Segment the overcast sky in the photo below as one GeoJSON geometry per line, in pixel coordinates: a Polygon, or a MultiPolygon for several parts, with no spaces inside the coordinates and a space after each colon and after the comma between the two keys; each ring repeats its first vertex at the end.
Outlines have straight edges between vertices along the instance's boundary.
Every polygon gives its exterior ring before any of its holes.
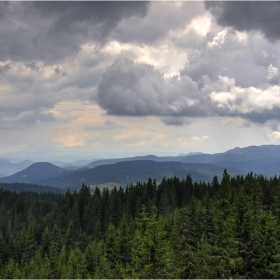
{"type": "Polygon", "coordinates": [[[208,153],[222,152],[232,148],[266,144],[280,144],[280,20],[280,2],[141,2],[0,2],[0,154],[21,152],[17,155],[32,158],[36,154],[42,160],[52,157],[66,160],[66,154],[82,158],[109,157],[143,154],[172,155],[198,151],[208,153]]]}

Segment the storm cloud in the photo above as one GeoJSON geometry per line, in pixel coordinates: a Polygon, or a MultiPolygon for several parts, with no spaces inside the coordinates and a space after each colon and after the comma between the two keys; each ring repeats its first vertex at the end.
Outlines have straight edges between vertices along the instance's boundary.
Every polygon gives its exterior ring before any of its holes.
{"type": "Polygon", "coordinates": [[[104,55],[99,51],[106,42],[109,35],[122,21],[135,17],[143,18],[149,9],[149,2],[98,2],[94,1],[84,2],[0,2],[0,97],[0,120],[11,126],[16,124],[52,121],[56,120],[52,113],[45,113],[50,109],[54,108],[57,103],[67,100],[78,100],[89,99],[89,91],[92,95],[92,88],[97,85],[101,75],[98,65],[104,61],[104,55]],[[83,47],[85,43],[91,46],[88,50],[83,47]]]}
{"type": "Polygon", "coordinates": [[[133,60],[126,59],[117,61],[107,69],[103,76],[98,88],[97,103],[106,110],[108,114],[117,115],[142,116],[148,115],[167,116],[180,116],[184,115],[191,116],[199,116],[206,115],[207,111],[204,100],[200,94],[197,84],[186,76],[179,80],[176,76],[169,79],[165,79],[160,71],[156,70],[152,65],[146,64],[135,64],[133,60]]]}
{"type": "MultiPolygon", "coordinates": [[[[151,5],[149,12],[149,16],[144,18],[136,17],[130,19],[130,23],[128,26],[127,22],[123,21],[119,24],[112,36],[112,38],[121,42],[131,42],[144,43],[149,45],[153,45],[166,38],[167,34],[176,30],[184,30],[188,24],[192,22],[193,18],[204,13],[203,2],[187,2],[189,1],[181,2],[160,1],[155,5],[151,5]],[[176,16],[172,15],[176,14],[176,16]]],[[[177,38],[173,38],[173,40],[178,40],[177,38]]]]}
{"type": "Polygon", "coordinates": [[[210,33],[206,36],[196,49],[189,51],[188,61],[185,66],[181,71],[181,75],[187,75],[199,83],[201,83],[201,77],[207,75],[212,81],[217,80],[220,75],[235,78],[236,84],[242,87],[263,87],[264,84],[275,84],[278,78],[278,74],[277,70],[280,66],[280,62],[279,58],[280,52],[279,48],[277,44],[270,45],[264,38],[260,37],[251,36],[245,33],[239,33],[232,29],[227,27],[216,34],[210,33]]]}
{"type": "Polygon", "coordinates": [[[206,75],[202,77],[201,82],[202,86],[185,75],[180,78],[176,77],[170,78],[164,78],[164,75],[157,70],[152,65],[144,64],[135,64],[133,60],[126,59],[117,61],[106,70],[98,87],[97,102],[109,115],[130,116],[147,116],[151,115],[162,116],[161,120],[167,125],[183,126],[185,120],[181,117],[199,117],[220,116],[239,117],[257,123],[264,123],[272,119],[280,119],[280,86],[276,85],[267,85],[266,89],[262,89],[254,87],[241,87],[237,85],[235,79],[219,75],[218,79],[213,81],[206,75]]]}
{"type": "Polygon", "coordinates": [[[79,51],[81,44],[88,42],[94,42],[101,45],[105,43],[108,36],[113,29],[123,20],[133,17],[141,17],[145,16],[149,8],[149,3],[142,1],[138,2],[94,1],[76,2],[54,1],[47,2],[41,1],[35,2],[6,2],[1,3],[0,21],[0,60],[6,60],[10,59],[18,61],[37,60],[41,60],[49,62],[56,61],[75,54],[79,51]]]}
{"type": "Polygon", "coordinates": [[[170,126],[184,126],[185,124],[189,124],[189,122],[183,117],[161,117],[161,120],[165,125],[170,126]]]}
{"type": "Polygon", "coordinates": [[[5,137],[0,138],[0,152],[49,147],[61,148],[78,147],[87,151],[138,151],[147,152],[156,149],[165,153],[167,148],[179,153],[178,147],[189,148],[193,143],[190,139],[204,147],[201,151],[216,152],[219,139],[227,137],[228,141],[218,144],[218,150],[248,144],[263,144],[270,139],[270,135],[280,135],[278,123],[280,119],[280,46],[277,41],[279,37],[279,2],[196,2],[90,1],[12,1],[0,3],[0,131],[5,137]],[[208,135],[207,141],[197,141],[208,135]]]}
{"type": "Polygon", "coordinates": [[[259,31],[263,33],[266,37],[272,41],[279,40],[280,38],[280,23],[279,19],[280,9],[280,2],[276,1],[221,1],[219,2],[205,1],[205,6],[214,16],[217,20],[218,24],[225,26],[230,26],[239,31],[259,31]]]}

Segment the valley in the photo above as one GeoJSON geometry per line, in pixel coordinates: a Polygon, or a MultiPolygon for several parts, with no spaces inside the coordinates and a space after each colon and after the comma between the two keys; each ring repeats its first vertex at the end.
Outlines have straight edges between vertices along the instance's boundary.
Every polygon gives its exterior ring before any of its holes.
{"type": "Polygon", "coordinates": [[[92,161],[80,161],[80,165],[67,165],[63,168],[48,162],[39,162],[33,163],[28,160],[23,161],[17,164],[12,163],[6,160],[1,160],[1,164],[0,173],[4,174],[8,170],[13,171],[20,170],[9,176],[1,176],[0,182],[5,183],[23,183],[54,187],[61,189],[77,189],[83,184],[95,186],[112,184],[112,182],[117,185],[122,187],[139,182],[144,182],[149,178],[156,179],[156,181],[161,181],[163,177],[169,178],[175,176],[183,180],[189,173],[195,181],[201,181],[210,182],[214,176],[220,177],[224,169],[227,169],[228,173],[233,176],[238,175],[245,175],[251,172],[271,177],[280,175],[280,145],[264,145],[262,146],[251,146],[243,148],[234,148],[223,153],[209,154],[201,154],[203,153],[176,156],[161,157],[150,155],[125,158],[108,159],[104,159],[92,161]]]}

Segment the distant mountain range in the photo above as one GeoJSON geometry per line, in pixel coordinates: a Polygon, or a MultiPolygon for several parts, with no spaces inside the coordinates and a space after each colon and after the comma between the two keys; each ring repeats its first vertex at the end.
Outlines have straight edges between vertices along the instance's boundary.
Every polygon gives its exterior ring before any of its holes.
{"type": "MultiPolygon", "coordinates": [[[[268,176],[280,175],[280,145],[264,145],[262,146],[251,146],[244,148],[234,148],[224,153],[208,154],[197,153],[172,157],[159,157],[152,155],[125,158],[97,160],[88,164],[88,161],[84,161],[84,166],[79,165],[63,168],[50,163],[34,163],[26,161],[17,164],[25,164],[30,166],[12,175],[0,179],[0,182],[7,183],[30,183],[61,188],[79,188],[83,183],[93,185],[108,183],[125,186],[131,183],[141,182],[146,181],[150,177],[159,181],[164,177],[176,176],[180,178],[184,178],[190,173],[194,181],[211,181],[214,175],[221,176],[226,167],[230,175],[245,174],[251,172],[268,176]]],[[[7,170],[10,163],[5,164],[3,160],[0,163],[0,173],[6,174],[3,170],[7,170]]]]}
{"type": "Polygon", "coordinates": [[[51,161],[49,162],[57,166],[61,167],[65,169],[74,170],[80,169],[82,167],[86,166],[88,164],[93,163],[91,162],[96,161],[100,159],[96,159],[94,160],[77,160],[73,162],[69,162],[55,161],[51,161]]]}
{"type": "MultiPolygon", "coordinates": [[[[195,181],[211,181],[214,175],[221,175],[223,172],[223,167],[217,166],[210,164],[201,164],[174,162],[159,162],[148,160],[136,160],[134,161],[119,162],[114,164],[101,165],[91,169],[70,172],[61,170],[62,169],[48,163],[36,163],[24,170],[6,178],[1,178],[0,181],[4,183],[12,183],[16,182],[23,183],[32,183],[40,185],[49,186],[60,188],[78,188],[84,183],[90,185],[96,185],[111,182],[115,183],[117,185],[125,186],[131,183],[144,182],[150,177],[160,182],[164,176],[167,177],[176,176],[184,179],[189,173],[195,181]],[[40,177],[40,173],[42,172],[41,180],[40,177]],[[46,171],[44,171],[44,166],[46,167],[46,171]]],[[[238,170],[231,168],[227,171],[232,175],[238,174],[238,170]]]]}
{"type": "Polygon", "coordinates": [[[23,170],[7,177],[2,178],[1,177],[0,182],[5,183],[31,183],[35,182],[39,180],[44,180],[62,175],[69,172],[69,171],[59,167],[47,162],[37,162],[39,163],[35,163],[23,170]]]}
{"type": "Polygon", "coordinates": [[[0,177],[4,176],[8,176],[20,171],[28,167],[33,164],[33,162],[29,160],[25,160],[17,163],[10,161],[6,159],[0,159],[0,177]]]}

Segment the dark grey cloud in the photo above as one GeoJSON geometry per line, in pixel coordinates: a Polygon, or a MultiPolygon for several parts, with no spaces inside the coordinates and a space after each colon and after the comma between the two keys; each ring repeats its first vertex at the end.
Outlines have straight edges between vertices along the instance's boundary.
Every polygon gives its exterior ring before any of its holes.
{"type": "Polygon", "coordinates": [[[55,116],[51,113],[45,113],[34,111],[28,111],[30,112],[23,113],[22,116],[19,117],[19,121],[21,122],[28,123],[33,123],[37,121],[46,122],[51,122],[56,120],[55,116]]]}
{"type": "Polygon", "coordinates": [[[280,120],[280,107],[278,106],[273,106],[273,108],[268,110],[269,109],[265,109],[260,112],[256,110],[251,112],[246,113],[238,112],[230,112],[227,107],[227,109],[223,108],[217,108],[217,115],[221,116],[222,117],[239,117],[249,121],[248,126],[252,123],[263,124],[267,123],[269,121],[276,120],[280,120]]]}
{"type": "Polygon", "coordinates": [[[5,16],[6,12],[8,8],[9,2],[5,1],[1,1],[0,4],[0,19],[5,16]]]}
{"type": "Polygon", "coordinates": [[[230,28],[226,28],[215,34],[209,32],[202,42],[195,49],[188,51],[188,61],[185,66],[181,71],[180,75],[187,75],[199,84],[200,88],[204,86],[202,77],[207,76],[213,81],[218,80],[220,75],[235,78],[236,84],[242,87],[264,87],[265,84],[275,84],[278,80],[278,74],[274,73],[280,66],[280,62],[279,58],[280,50],[276,44],[271,44],[261,36],[257,37],[243,34],[239,34],[234,30],[230,28]]]}
{"type": "Polygon", "coordinates": [[[185,124],[189,124],[189,123],[185,118],[181,117],[161,117],[161,121],[166,125],[173,126],[184,126],[185,124]]]}
{"type": "Polygon", "coordinates": [[[117,61],[106,70],[98,87],[97,102],[110,115],[133,116],[142,116],[153,115],[160,116],[163,123],[167,125],[173,125],[182,126],[185,121],[184,117],[205,117],[210,116],[233,117],[239,117],[255,123],[264,123],[270,120],[276,119],[280,119],[280,102],[279,98],[280,86],[267,84],[265,89],[253,87],[241,87],[236,84],[235,79],[224,76],[219,76],[217,80],[212,80],[207,76],[203,76],[200,85],[185,75],[180,78],[176,77],[171,78],[164,78],[162,74],[151,65],[145,64],[135,64],[132,60],[126,59],[117,61]]]}
{"type": "Polygon", "coordinates": [[[26,123],[33,123],[37,121],[46,122],[55,121],[54,114],[46,112],[51,108],[53,108],[56,103],[67,98],[66,94],[62,95],[58,93],[56,82],[59,82],[59,78],[56,78],[55,69],[50,68],[44,69],[37,64],[31,63],[16,63],[10,62],[0,67],[0,85],[1,89],[0,100],[0,121],[8,123],[6,124],[19,123],[19,124],[26,123]]]}
{"type": "Polygon", "coordinates": [[[279,106],[273,106],[272,109],[267,110],[267,109],[261,112],[255,111],[245,114],[241,115],[244,119],[248,119],[250,121],[255,123],[264,124],[269,121],[272,120],[280,120],[280,110],[279,106]]]}
{"type": "Polygon", "coordinates": [[[108,120],[107,120],[104,122],[104,126],[116,126],[117,125],[116,122],[108,120]]]}
{"type": "MultiPolygon", "coordinates": [[[[0,60],[4,61],[0,66],[0,80],[2,88],[7,93],[1,97],[0,111],[4,117],[27,122],[36,119],[40,121],[53,121],[52,116],[42,114],[63,100],[88,100],[90,95],[94,95],[93,99],[105,110],[108,115],[137,116],[156,115],[167,125],[183,125],[186,117],[229,116],[239,116],[250,121],[262,123],[270,119],[278,119],[278,104],[263,107],[261,102],[250,109],[244,111],[234,108],[245,103],[248,108],[250,102],[239,94],[229,91],[231,87],[251,88],[265,90],[271,86],[279,84],[280,50],[276,44],[272,44],[262,36],[254,36],[251,32],[246,39],[240,39],[237,30],[256,30],[251,27],[245,29],[234,27],[221,30],[221,26],[213,28],[222,32],[210,32],[204,37],[194,28],[195,20],[206,16],[203,3],[181,3],[183,4],[136,2],[98,2],[94,1],[76,2],[0,2],[0,60]],[[140,60],[136,51],[121,49],[121,42],[133,42],[136,47],[140,43],[149,44],[153,46],[168,45],[172,40],[171,49],[176,54],[176,48],[186,49],[186,64],[180,73],[180,77],[167,78],[150,64],[136,64],[131,60],[123,58],[128,56],[140,60]],[[119,41],[107,45],[109,49],[89,46],[84,47],[74,58],[81,46],[87,42],[102,46],[111,40],[119,41]],[[226,86],[219,77],[235,78],[234,85],[226,86]],[[220,94],[217,99],[211,99],[211,92],[222,93],[226,96],[230,92],[230,98],[222,98],[220,94]],[[117,57],[122,58],[108,68],[102,76],[104,69],[117,57]],[[31,116],[23,112],[39,111],[31,116]]],[[[217,18],[219,23],[229,27],[223,15],[229,13],[230,7],[223,3],[204,4],[217,18]]],[[[159,59],[158,65],[163,69],[161,56],[148,54],[146,58],[159,59]]],[[[146,55],[144,47],[139,54],[146,55]]],[[[204,22],[199,19],[198,26],[204,22]]],[[[236,12],[241,4],[237,3],[236,12]]]]}
{"type": "Polygon", "coordinates": [[[3,129],[7,130],[12,129],[25,129],[33,126],[37,123],[44,123],[55,122],[56,120],[55,116],[51,113],[42,112],[34,110],[29,110],[31,111],[23,111],[13,116],[8,116],[0,112],[0,128],[3,129]]]}
{"type": "Polygon", "coordinates": [[[54,17],[55,20],[50,32],[60,34],[67,33],[76,34],[81,32],[96,36],[95,40],[101,40],[109,34],[111,30],[115,28],[122,20],[135,16],[144,17],[146,14],[148,6],[148,2],[137,2],[107,1],[89,1],[81,2],[83,1],[69,2],[55,2],[51,1],[49,2],[33,2],[33,7],[43,16],[47,18],[54,17]],[[95,26],[94,30],[87,30],[86,26],[95,26]]]}
{"type": "MultiPolygon", "coordinates": [[[[143,43],[153,45],[166,37],[169,32],[172,31],[184,30],[188,24],[192,21],[194,17],[203,14],[204,10],[203,2],[190,2],[186,1],[182,2],[177,2],[159,1],[157,2],[152,2],[146,17],[144,19],[134,18],[128,20],[130,21],[123,21],[114,31],[111,38],[122,42],[128,42],[143,43]]],[[[176,37],[171,39],[176,40],[176,37]]]]}
{"type": "Polygon", "coordinates": [[[52,61],[61,59],[74,54],[79,50],[81,44],[88,42],[94,42],[101,45],[105,43],[108,36],[113,29],[117,27],[120,22],[131,17],[144,17],[149,9],[149,2],[103,1],[75,1],[71,2],[61,1],[35,1],[33,2],[12,2],[8,4],[1,4],[0,15],[0,60],[5,60],[9,59],[21,61],[30,60],[39,60],[52,61]]]}
{"type": "MultiPolygon", "coordinates": [[[[107,59],[112,62],[112,59],[105,58],[100,49],[82,51],[75,57],[82,44],[87,42],[101,45],[113,39],[121,41],[145,42],[152,43],[165,37],[170,30],[181,28],[182,30],[192,20],[193,16],[203,12],[203,3],[182,3],[181,7],[167,3],[155,4],[151,16],[146,20],[150,6],[150,2],[104,1],[79,1],[75,2],[55,1],[36,1],[32,2],[1,2],[0,17],[0,61],[11,60],[11,62],[0,66],[0,72],[7,72],[5,83],[13,85],[4,101],[0,107],[1,112],[8,117],[18,116],[22,113],[36,108],[43,111],[54,107],[57,102],[69,99],[88,99],[88,91],[93,92],[101,77],[107,59]],[[11,73],[15,70],[8,71],[10,67],[21,68],[15,62],[23,62],[24,67],[18,73],[11,73]],[[53,77],[52,71],[58,76],[67,76],[65,80],[53,77]],[[71,59],[66,59],[73,54],[73,65],[71,59]],[[15,97],[18,102],[11,102],[15,97]],[[50,65],[54,69],[47,69],[50,65]],[[173,16],[174,11],[178,16],[173,16]],[[103,64],[99,68],[98,64],[103,64]]],[[[115,57],[114,49],[111,53],[105,55],[115,57]]],[[[142,114],[139,109],[135,114],[142,114]]]]}
{"type": "Polygon", "coordinates": [[[1,74],[6,72],[10,69],[10,65],[8,62],[7,64],[1,65],[0,66],[0,72],[1,74]]]}
{"type": "Polygon", "coordinates": [[[119,124],[115,122],[110,120],[106,120],[103,125],[103,126],[86,127],[85,129],[90,130],[108,130],[120,128],[123,128],[124,126],[119,124]]]}
{"type": "Polygon", "coordinates": [[[149,64],[140,64],[136,65],[133,60],[126,59],[117,61],[107,69],[103,76],[98,88],[97,101],[100,106],[106,110],[107,114],[118,115],[143,116],[146,115],[171,116],[179,116],[183,115],[194,116],[207,114],[207,109],[205,100],[201,96],[197,84],[186,76],[179,80],[177,76],[171,79],[165,80],[162,73],[149,64]],[[196,106],[192,106],[195,102],[196,106]]]}
{"type": "Polygon", "coordinates": [[[259,31],[263,33],[267,38],[273,41],[280,39],[280,23],[279,19],[280,9],[280,1],[225,1],[221,2],[205,1],[205,6],[214,16],[219,24],[225,26],[230,26],[239,31],[259,31]]]}

